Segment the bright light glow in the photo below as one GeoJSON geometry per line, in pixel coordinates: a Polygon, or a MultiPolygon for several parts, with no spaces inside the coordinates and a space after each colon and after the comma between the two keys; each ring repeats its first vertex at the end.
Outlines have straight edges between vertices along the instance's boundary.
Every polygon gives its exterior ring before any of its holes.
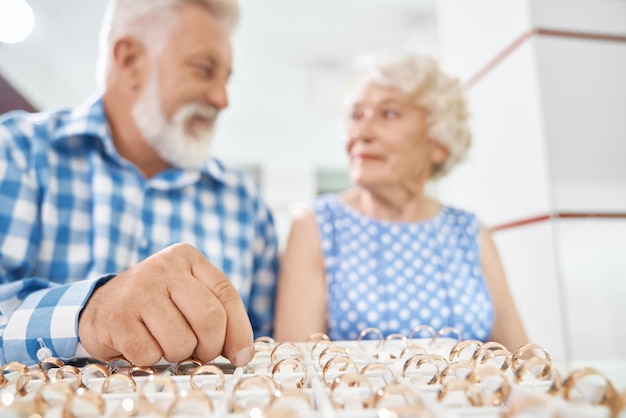
{"type": "Polygon", "coordinates": [[[250,410],[249,413],[250,418],[263,418],[264,416],[263,411],[262,413],[261,409],[255,407],[250,410]]]}
{"type": "Polygon", "coordinates": [[[297,215],[307,206],[305,202],[297,201],[293,201],[288,204],[288,212],[293,216],[297,215]]]}
{"type": "Polygon", "coordinates": [[[31,7],[25,0],[0,0],[0,42],[10,44],[21,42],[29,36],[33,29],[34,25],[34,15],[31,7]]]}
{"type": "Polygon", "coordinates": [[[1,398],[2,400],[2,404],[5,406],[11,406],[13,403],[15,399],[15,395],[11,394],[13,393],[6,392],[4,393],[3,393],[1,398]]]}
{"type": "Polygon", "coordinates": [[[133,399],[129,398],[127,398],[122,401],[122,406],[123,410],[129,413],[133,411],[135,407],[135,403],[133,399]]]}

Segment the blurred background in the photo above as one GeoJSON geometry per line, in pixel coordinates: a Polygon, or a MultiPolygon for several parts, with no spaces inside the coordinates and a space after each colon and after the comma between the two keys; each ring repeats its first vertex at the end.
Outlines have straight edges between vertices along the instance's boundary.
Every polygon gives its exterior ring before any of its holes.
{"type": "MultiPolygon", "coordinates": [[[[440,59],[445,70],[460,77],[469,93],[474,139],[469,158],[448,177],[431,185],[430,192],[444,202],[474,211],[492,231],[502,257],[509,283],[531,339],[543,346],[568,367],[590,364],[626,387],[626,331],[622,321],[626,316],[626,51],[626,0],[325,0],[240,0],[243,18],[234,38],[234,72],[229,92],[231,104],[220,119],[213,151],[226,162],[244,169],[254,177],[275,216],[282,247],[288,234],[291,213],[320,193],[349,188],[343,151],[342,96],[355,61],[367,53],[413,51],[429,53],[440,59]]],[[[1,0],[0,5],[0,113],[17,108],[32,110],[75,105],[97,92],[95,77],[99,28],[106,0],[28,0],[32,16],[24,6],[24,0],[1,0]],[[20,43],[10,27],[26,32],[32,20],[33,31],[20,43]],[[18,21],[14,12],[19,9],[25,20],[18,21]]]]}

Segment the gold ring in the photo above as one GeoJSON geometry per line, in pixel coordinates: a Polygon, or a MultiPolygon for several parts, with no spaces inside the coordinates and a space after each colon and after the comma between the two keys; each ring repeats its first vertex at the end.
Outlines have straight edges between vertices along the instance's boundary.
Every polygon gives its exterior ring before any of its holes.
{"type": "Polygon", "coordinates": [[[563,391],[563,383],[562,378],[560,374],[557,369],[552,369],[552,384],[548,390],[547,393],[551,395],[556,396],[561,395],[563,391]]]}
{"type": "Polygon", "coordinates": [[[337,402],[337,393],[341,387],[345,385],[347,387],[346,391],[356,387],[360,388],[365,387],[368,389],[368,396],[360,402],[364,408],[368,408],[373,403],[373,393],[370,381],[363,375],[359,373],[345,373],[335,378],[330,387],[330,400],[333,406],[337,409],[345,409],[345,402],[337,402]]]}
{"type": "MultiPolygon", "coordinates": [[[[454,380],[450,380],[441,385],[437,394],[437,401],[443,404],[445,399],[453,392],[462,391],[465,399],[467,401],[473,406],[482,406],[482,398],[476,393],[478,389],[473,386],[467,379],[456,379],[454,380]]],[[[454,404],[454,406],[460,406],[455,404],[454,404]]]]}
{"type": "Polygon", "coordinates": [[[10,392],[5,392],[2,397],[1,416],[4,417],[41,417],[37,412],[36,407],[32,402],[17,402],[13,396],[10,392]]]}
{"type": "MultiPolygon", "coordinates": [[[[392,383],[377,391],[374,397],[373,408],[378,410],[384,407],[400,416],[424,416],[424,414],[429,412],[423,401],[412,389],[405,385],[400,383],[392,383]],[[390,402],[390,406],[385,406],[384,403],[391,398],[398,398],[399,396],[404,403],[400,406],[398,402],[390,402]]],[[[425,415],[430,417],[430,414],[425,415]]]]}
{"type": "Polygon", "coordinates": [[[374,362],[376,363],[370,363],[363,367],[360,372],[363,375],[367,377],[368,374],[374,374],[379,371],[382,372],[382,378],[386,386],[387,385],[397,383],[397,380],[393,372],[390,367],[384,364],[374,362]]]}
{"type": "Polygon", "coordinates": [[[614,404],[610,406],[612,416],[615,417],[620,417],[624,416],[624,412],[626,412],[626,391],[622,391],[622,392],[618,394],[618,398],[615,400],[614,404]]]}
{"type": "Polygon", "coordinates": [[[471,371],[467,378],[468,382],[475,386],[480,384],[482,382],[493,377],[497,378],[500,382],[499,386],[493,392],[483,387],[483,394],[487,394],[491,397],[491,406],[498,406],[504,404],[508,398],[511,388],[509,383],[504,373],[500,369],[489,366],[481,366],[471,371]]]}
{"type": "Polygon", "coordinates": [[[445,384],[448,376],[453,376],[457,379],[466,379],[469,374],[474,368],[473,364],[468,361],[461,361],[457,362],[451,363],[442,370],[440,374],[439,381],[441,384],[445,384]],[[458,375],[459,370],[469,370],[463,377],[458,375]]]}
{"type": "Polygon", "coordinates": [[[542,347],[533,343],[529,343],[521,346],[513,353],[511,360],[512,369],[517,373],[518,369],[524,361],[526,353],[530,352],[531,358],[542,358],[536,355],[538,351],[542,353],[545,365],[541,373],[535,375],[536,379],[540,380],[544,380],[548,378],[551,372],[552,366],[552,362],[551,355],[542,347]]]}
{"type": "Polygon", "coordinates": [[[267,336],[260,336],[262,337],[258,337],[253,341],[256,342],[262,342],[268,344],[271,348],[271,346],[275,345],[276,341],[272,338],[267,336]]]}
{"type": "Polygon", "coordinates": [[[331,359],[325,359],[326,356],[330,354],[336,354],[330,358],[340,355],[347,357],[349,356],[347,349],[333,345],[332,345],[323,349],[320,354],[318,360],[318,364],[321,370],[326,363],[331,359]]]}
{"type": "Polygon", "coordinates": [[[110,393],[135,393],[137,388],[135,380],[129,375],[117,373],[106,377],[102,385],[101,390],[101,394],[110,393]],[[115,389],[120,386],[114,383],[121,383],[130,390],[125,392],[120,392],[115,389]]]}
{"type": "Polygon", "coordinates": [[[175,371],[175,375],[190,375],[194,369],[203,365],[204,364],[201,360],[191,357],[180,361],[176,364],[175,371]]]}
{"type": "Polygon", "coordinates": [[[515,381],[518,383],[524,380],[524,376],[528,374],[532,375],[534,379],[539,380],[546,380],[550,376],[552,371],[552,367],[550,363],[544,358],[538,357],[532,357],[525,361],[518,366],[514,371],[515,381]],[[533,370],[537,369],[540,365],[542,370],[538,373],[535,373],[533,370]]]}
{"type": "MultiPolygon", "coordinates": [[[[441,360],[433,355],[428,355],[418,354],[411,357],[405,362],[403,366],[402,377],[409,378],[408,373],[411,366],[415,365],[415,369],[418,370],[427,363],[429,363],[435,366],[435,371],[431,379],[426,383],[429,385],[433,385],[439,381],[440,368],[437,362],[441,360]]],[[[442,359],[442,356],[437,356],[442,359]]]]}
{"type": "Polygon", "coordinates": [[[133,366],[130,361],[128,361],[125,357],[121,356],[117,356],[109,360],[106,365],[109,371],[109,374],[120,373],[125,372],[127,375],[133,366]]]}
{"type": "Polygon", "coordinates": [[[271,346],[267,343],[263,341],[254,341],[254,354],[251,360],[245,365],[244,369],[244,373],[249,374],[254,374],[260,372],[266,372],[270,362],[269,358],[272,350],[271,346]]]}
{"type": "Polygon", "coordinates": [[[148,376],[156,374],[156,370],[151,366],[132,366],[128,373],[129,376],[135,377],[148,376]]]}
{"type": "Polygon", "coordinates": [[[73,394],[74,390],[72,386],[64,382],[59,381],[53,382],[48,381],[36,391],[34,402],[38,413],[43,415],[52,407],[59,405],[64,405],[73,394]]]}
{"type": "Polygon", "coordinates": [[[4,388],[9,383],[9,379],[6,379],[5,372],[16,372],[21,375],[25,373],[29,368],[25,365],[19,362],[10,362],[0,367],[0,389],[4,388]]]}
{"type": "Polygon", "coordinates": [[[433,361],[437,363],[439,363],[439,370],[441,370],[449,365],[449,364],[448,360],[444,357],[438,354],[429,354],[428,357],[433,361]]]}
{"type": "Polygon", "coordinates": [[[493,359],[501,358],[502,362],[497,366],[504,372],[510,368],[511,360],[511,354],[509,351],[500,349],[493,349],[495,350],[490,350],[485,353],[482,357],[477,359],[476,366],[482,365],[493,359]]]}
{"type": "Polygon", "coordinates": [[[382,332],[377,328],[373,327],[369,327],[362,330],[359,335],[357,340],[360,348],[365,352],[370,351],[364,345],[363,341],[365,337],[369,335],[369,334],[373,334],[377,336],[378,340],[375,346],[374,353],[371,355],[375,358],[379,357],[378,349],[381,347],[383,339],[384,338],[382,332]]]}
{"type": "Polygon", "coordinates": [[[456,334],[457,338],[456,339],[456,344],[457,344],[462,341],[461,334],[459,330],[457,328],[453,327],[445,327],[434,334],[432,339],[431,344],[435,344],[438,339],[444,335],[451,334],[456,334]]]}
{"type": "Polygon", "coordinates": [[[252,387],[256,387],[266,391],[267,395],[261,398],[267,402],[264,407],[270,404],[272,398],[276,396],[275,391],[274,383],[268,376],[262,375],[254,375],[252,376],[245,376],[241,378],[234,387],[233,394],[231,399],[233,412],[245,412],[248,408],[248,400],[246,400],[246,404],[242,404],[238,399],[237,394],[252,387]]]}
{"type": "MultiPolygon", "coordinates": [[[[110,414],[107,416],[116,417],[165,417],[164,411],[158,406],[152,403],[147,399],[143,397],[139,397],[135,398],[130,396],[121,400],[121,404],[110,414]]],[[[127,374],[117,373],[119,375],[129,376],[127,374]]],[[[167,408],[169,408],[168,404],[167,408]]]]}
{"type": "MultiPolygon", "coordinates": [[[[82,415],[75,412],[77,405],[82,412],[89,407],[90,409],[94,409],[98,416],[103,416],[106,409],[104,401],[100,395],[93,391],[82,389],[73,394],[66,402],[63,411],[63,418],[77,418],[82,415]]],[[[88,415],[90,416],[94,416],[93,412],[88,415]]]]}
{"type": "Polygon", "coordinates": [[[211,398],[201,391],[184,391],[177,395],[176,398],[169,408],[167,414],[168,417],[177,416],[190,416],[192,412],[196,413],[205,409],[211,412],[214,412],[214,406],[211,398]]]}
{"type": "Polygon", "coordinates": [[[480,365],[479,360],[489,351],[495,350],[499,350],[508,351],[505,346],[497,342],[490,341],[482,344],[478,347],[476,349],[473,354],[471,359],[476,365],[480,365]]]}
{"type": "Polygon", "coordinates": [[[477,340],[465,340],[456,344],[451,350],[449,356],[449,361],[451,362],[455,361],[456,356],[461,360],[467,360],[471,359],[473,355],[476,351],[483,343],[477,340]],[[468,347],[474,347],[474,349],[469,357],[463,359],[461,356],[468,347]]]}
{"type": "Polygon", "coordinates": [[[313,344],[313,346],[310,351],[311,359],[315,359],[319,358],[319,353],[329,346],[334,346],[334,344],[329,340],[323,339],[319,340],[313,344]]]}
{"type": "Polygon", "coordinates": [[[322,340],[330,341],[330,339],[328,335],[324,333],[320,332],[315,332],[317,333],[310,334],[305,343],[306,348],[311,351],[312,346],[319,341],[322,340]]]}
{"type": "Polygon", "coordinates": [[[282,390],[282,383],[277,382],[276,375],[281,373],[281,368],[286,365],[292,366],[292,373],[295,373],[298,369],[302,369],[303,377],[299,379],[296,383],[296,388],[301,388],[305,385],[307,378],[307,371],[306,367],[300,360],[293,358],[287,358],[282,360],[281,360],[273,366],[271,373],[272,375],[272,379],[278,388],[282,390]]]}
{"type": "MultiPolygon", "coordinates": [[[[401,341],[403,346],[401,350],[398,351],[402,352],[407,346],[407,337],[401,334],[390,334],[383,340],[382,345],[382,351],[387,352],[388,352],[387,343],[397,340],[401,341]]],[[[389,352],[389,357],[392,359],[397,359],[401,357],[400,354],[396,354],[392,352],[389,352]]]]}
{"type": "Polygon", "coordinates": [[[563,399],[570,400],[572,389],[583,379],[589,376],[597,376],[604,380],[605,385],[602,398],[595,402],[586,398],[581,392],[581,394],[586,400],[595,405],[613,405],[618,397],[618,394],[611,382],[604,374],[592,368],[584,367],[571,372],[565,380],[563,390],[563,399]]]}
{"type": "Polygon", "coordinates": [[[94,375],[102,378],[107,378],[110,374],[108,368],[100,364],[95,363],[91,363],[81,368],[77,377],[81,387],[91,388],[91,384],[90,380],[94,375]]]}
{"type": "Polygon", "coordinates": [[[46,357],[39,361],[38,366],[40,369],[46,372],[52,368],[60,368],[64,366],[65,364],[63,361],[55,357],[46,357]]]}
{"type": "Polygon", "coordinates": [[[175,396],[177,396],[179,392],[178,387],[170,377],[163,375],[150,375],[142,384],[139,389],[139,398],[147,398],[146,393],[160,393],[167,392],[171,393],[175,396]]]}
{"type": "Polygon", "coordinates": [[[70,376],[74,378],[74,387],[78,388],[82,387],[82,383],[79,378],[80,372],[78,368],[74,366],[70,365],[64,365],[56,371],[55,377],[58,382],[58,380],[67,382],[68,381],[67,377],[70,376]]]}
{"type": "Polygon", "coordinates": [[[429,333],[431,341],[428,343],[431,344],[436,333],[435,329],[433,327],[426,325],[420,325],[413,328],[408,336],[409,340],[414,340],[417,333],[421,334],[425,331],[429,333]]]}
{"type": "Polygon", "coordinates": [[[295,358],[302,361],[302,355],[300,351],[296,346],[296,345],[290,342],[282,342],[275,346],[271,352],[270,357],[271,364],[275,364],[279,361],[285,358],[295,358]],[[281,358],[279,358],[280,351],[292,351],[293,355],[281,358]]]}
{"type": "Polygon", "coordinates": [[[328,382],[327,376],[328,372],[332,370],[337,366],[340,366],[337,371],[341,372],[345,372],[349,367],[352,367],[355,373],[358,373],[358,369],[356,365],[352,359],[348,357],[344,356],[338,356],[330,359],[326,364],[322,370],[322,379],[324,384],[328,387],[332,386],[332,381],[328,382]]]}
{"type": "Polygon", "coordinates": [[[24,373],[19,376],[16,382],[16,391],[17,395],[21,397],[25,396],[29,393],[27,388],[32,380],[37,380],[45,383],[45,382],[49,381],[48,376],[44,371],[37,369],[29,369],[24,373]]]}
{"type": "Polygon", "coordinates": [[[268,343],[260,341],[255,341],[254,344],[255,355],[257,354],[255,353],[266,352],[271,353],[272,349],[270,345],[268,343]]]}
{"type": "MultiPolygon", "coordinates": [[[[551,411],[553,410],[551,403],[544,398],[533,396],[526,396],[519,398],[508,406],[502,413],[501,418],[515,418],[520,412],[523,416],[530,415],[526,413],[532,413],[534,408],[541,407],[551,411]]],[[[551,413],[550,416],[558,418],[558,413],[551,413]]]]}
{"type": "Polygon", "coordinates": [[[217,366],[210,364],[205,364],[198,367],[191,373],[190,380],[190,385],[193,390],[198,390],[202,391],[202,386],[195,382],[195,380],[198,376],[207,375],[216,375],[219,379],[219,384],[215,387],[214,391],[220,391],[224,389],[225,383],[225,376],[223,370],[217,366]]]}
{"type": "Polygon", "coordinates": [[[301,389],[288,389],[286,390],[281,390],[276,392],[276,396],[273,396],[267,409],[268,413],[268,416],[272,417],[293,416],[291,415],[280,414],[286,409],[288,412],[295,413],[295,416],[301,416],[302,410],[298,408],[297,410],[292,406],[291,408],[279,408],[278,404],[285,399],[290,399],[303,400],[311,411],[314,406],[309,396],[301,389]]]}
{"type": "Polygon", "coordinates": [[[428,354],[428,350],[424,347],[422,345],[416,344],[411,344],[404,348],[400,354],[400,359],[404,359],[406,357],[410,354],[412,355],[419,354],[428,354]],[[414,351],[420,351],[416,353],[414,351]]]}

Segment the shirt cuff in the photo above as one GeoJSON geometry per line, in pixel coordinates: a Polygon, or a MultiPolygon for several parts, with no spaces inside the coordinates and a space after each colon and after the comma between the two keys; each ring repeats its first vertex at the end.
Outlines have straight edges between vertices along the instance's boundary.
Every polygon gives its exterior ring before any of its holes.
{"type": "Polygon", "coordinates": [[[53,356],[63,359],[75,357],[78,341],[78,319],[81,311],[96,288],[104,284],[115,275],[108,275],[95,280],[82,281],[37,291],[30,294],[12,314],[3,333],[3,348],[5,361],[18,361],[28,365],[38,363],[37,351],[41,348],[38,338],[52,351],[53,356]]]}

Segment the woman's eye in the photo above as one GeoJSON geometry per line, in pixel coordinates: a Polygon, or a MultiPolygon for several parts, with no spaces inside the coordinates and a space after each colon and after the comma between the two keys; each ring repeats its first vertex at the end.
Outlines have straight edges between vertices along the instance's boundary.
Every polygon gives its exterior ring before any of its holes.
{"type": "Polygon", "coordinates": [[[353,110],[351,114],[351,119],[356,121],[357,120],[361,119],[363,115],[363,112],[360,110],[353,110]]]}
{"type": "Polygon", "coordinates": [[[396,118],[400,116],[400,114],[398,111],[390,109],[386,109],[388,110],[383,110],[383,116],[386,118],[396,118]]]}

